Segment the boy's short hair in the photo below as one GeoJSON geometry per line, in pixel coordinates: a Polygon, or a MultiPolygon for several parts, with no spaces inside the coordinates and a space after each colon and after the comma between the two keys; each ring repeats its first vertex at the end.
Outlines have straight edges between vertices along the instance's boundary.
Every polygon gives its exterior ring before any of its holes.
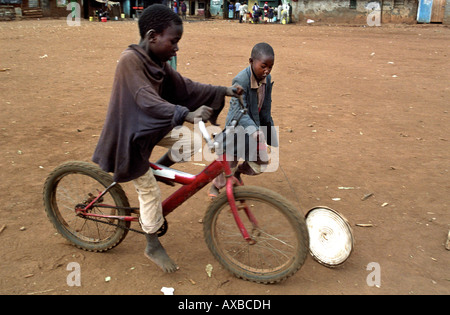
{"type": "Polygon", "coordinates": [[[264,56],[269,57],[275,57],[273,48],[268,44],[263,42],[261,43],[259,43],[254,46],[251,53],[251,58],[254,59],[260,59],[264,56]]]}
{"type": "Polygon", "coordinates": [[[139,30],[141,38],[144,38],[147,33],[150,29],[154,29],[156,33],[161,33],[173,23],[175,25],[182,25],[182,19],[174,12],[170,8],[165,5],[161,4],[153,4],[145,9],[140,17],[138,22],[139,30]]]}

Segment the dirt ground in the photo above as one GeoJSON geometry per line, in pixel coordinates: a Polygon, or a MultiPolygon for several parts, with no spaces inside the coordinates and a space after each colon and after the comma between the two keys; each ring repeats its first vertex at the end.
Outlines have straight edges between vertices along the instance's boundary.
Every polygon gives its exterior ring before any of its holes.
{"type": "MultiPolygon", "coordinates": [[[[296,274],[278,285],[262,285],[240,280],[231,275],[216,262],[203,241],[201,221],[208,201],[205,188],[168,217],[169,231],[161,241],[181,269],[173,274],[164,274],[143,256],[145,241],[141,234],[130,233],[122,244],[107,253],[92,253],[77,249],[59,236],[43,212],[42,189],[46,176],[60,163],[70,160],[90,160],[103,124],[117,59],[127,46],[138,41],[137,23],[132,21],[99,23],[83,21],[80,27],[68,27],[64,19],[0,22],[0,89],[1,93],[0,136],[0,202],[0,284],[0,294],[50,294],[141,294],[162,295],[161,287],[173,287],[176,294],[199,295],[239,294],[272,295],[325,294],[450,294],[450,252],[444,248],[450,226],[450,105],[450,28],[440,25],[386,25],[376,28],[357,26],[321,25],[251,25],[217,20],[186,23],[178,57],[178,71],[196,81],[228,86],[235,75],[247,65],[251,48],[256,42],[267,41],[275,48],[276,60],[273,72],[273,117],[280,130],[280,170],[254,178],[245,178],[246,183],[268,187],[282,194],[298,206],[303,213],[318,205],[331,207],[341,212],[351,223],[356,241],[354,252],[343,266],[333,269],[322,266],[310,257],[296,274]],[[81,266],[81,286],[67,286],[68,265],[72,261],[81,266]],[[380,265],[381,286],[368,286],[367,279],[373,270],[367,267],[372,261],[380,265]],[[204,272],[207,264],[213,265],[212,278],[204,272]],[[361,197],[370,193],[374,194],[362,202],[361,197]]],[[[184,163],[178,169],[196,174],[201,168],[192,163],[184,163]]],[[[132,205],[138,205],[134,189],[128,183],[124,185],[132,205]]],[[[163,194],[167,195],[173,188],[162,185],[163,194]]],[[[156,150],[153,156],[158,157],[164,151],[156,150]]]]}

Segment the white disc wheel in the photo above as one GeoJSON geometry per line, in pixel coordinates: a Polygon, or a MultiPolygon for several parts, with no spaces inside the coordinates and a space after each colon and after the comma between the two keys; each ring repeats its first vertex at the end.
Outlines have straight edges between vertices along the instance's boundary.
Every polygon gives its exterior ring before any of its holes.
{"type": "Polygon", "coordinates": [[[354,242],[352,230],[347,220],[340,214],[336,211],[332,209],[324,207],[317,207],[310,210],[306,216],[306,222],[309,234],[310,242],[310,252],[314,259],[323,265],[330,267],[335,267],[344,263],[348,258],[353,250],[354,242]]]}

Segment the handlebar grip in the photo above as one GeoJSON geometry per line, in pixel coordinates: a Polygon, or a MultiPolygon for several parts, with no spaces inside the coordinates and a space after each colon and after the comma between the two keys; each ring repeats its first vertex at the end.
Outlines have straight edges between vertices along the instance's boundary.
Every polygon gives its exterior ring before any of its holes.
{"type": "Polygon", "coordinates": [[[203,121],[199,121],[198,124],[198,125],[203,137],[207,143],[210,148],[213,148],[214,146],[214,144],[210,136],[210,135],[207,130],[206,127],[205,123],[203,121]]]}

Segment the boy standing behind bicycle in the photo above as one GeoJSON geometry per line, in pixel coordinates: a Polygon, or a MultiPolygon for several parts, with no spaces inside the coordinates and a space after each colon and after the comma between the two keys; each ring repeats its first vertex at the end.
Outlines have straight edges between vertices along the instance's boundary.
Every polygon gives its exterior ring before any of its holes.
{"type": "MultiPolygon", "coordinates": [[[[273,84],[270,73],[273,67],[275,58],[273,49],[268,43],[258,43],[253,47],[249,61],[250,65],[239,73],[231,82],[240,86],[244,89],[242,97],[244,107],[247,107],[247,114],[240,119],[238,126],[242,126],[252,139],[258,143],[257,148],[257,154],[252,154],[252,152],[246,152],[245,161],[238,166],[235,172],[235,176],[240,180],[240,174],[253,175],[257,175],[263,172],[264,166],[268,164],[267,149],[266,144],[278,147],[277,137],[271,113],[271,106],[272,100],[271,96],[273,84]],[[249,156],[258,156],[254,159],[249,159],[249,156]]],[[[219,190],[225,186],[226,182],[225,176],[222,174],[214,180],[209,192],[209,196],[213,198],[218,196],[219,190]]],[[[233,118],[240,109],[238,98],[233,97],[230,102],[230,106],[225,125],[229,126],[233,118]]],[[[235,161],[230,161],[230,165],[233,169],[237,166],[239,157],[235,155],[235,161]]]]}
{"type": "Polygon", "coordinates": [[[167,254],[158,239],[157,232],[164,222],[159,187],[149,166],[149,158],[154,147],[175,127],[182,124],[186,121],[192,123],[197,119],[208,120],[215,120],[223,106],[225,96],[237,96],[242,90],[238,87],[230,87],[214,86],[195,82],[183,77],[166,63],[169,59],[176,56],[179,41],[183,33],[182,19],[165,5],[153,4],[145,9],[138,22],[141,39],[139,45],[131,45],[123,52],[117,65],[111,97],[104,126],[92,159],[105,171],[114,173],[114,181],[119,182],[133,181],[138,194],[140,209],[140,221],[142,228],[146,234],[147,244],[144,254],[165,272],[174,272],[179,268],[167,254]]]}

